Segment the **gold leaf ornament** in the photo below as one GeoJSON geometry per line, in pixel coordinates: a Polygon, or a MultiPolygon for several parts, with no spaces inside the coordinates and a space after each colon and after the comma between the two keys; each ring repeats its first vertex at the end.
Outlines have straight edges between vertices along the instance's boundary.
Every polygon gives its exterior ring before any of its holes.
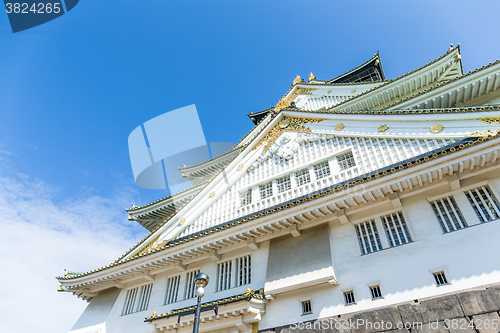
{"type": "Polygon", "coordinates": [[[435,124],[430,127],[430,131],[433,133],[438,133],[442,131],[444,127],[440,124],[435,124]]]}

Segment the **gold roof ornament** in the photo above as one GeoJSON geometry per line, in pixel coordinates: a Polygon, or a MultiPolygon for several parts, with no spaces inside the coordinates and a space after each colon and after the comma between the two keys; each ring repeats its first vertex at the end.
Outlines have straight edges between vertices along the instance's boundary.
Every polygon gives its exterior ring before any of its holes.
{"type": "Polygon", "coordinates": [[[442,131],[444,127],[440,124],[435,124],[430,127],[430,131],[433,133],[438,133],[442,131]]]}
{"type": "Polygon", "coordinates": [[[465,136],[468,137],[483,137],[494,136],[500,133],[500,130],[496,130],[486,129],[488,130],[481,131],[477,130],[465,136]]]}
{"type": "Polygon", "coordinates": [[[242,163],[238,165],[237,170],[240,171],[244,168],[244,164],[242,163]]]}
{"type": "Polygon", "coordinates": [[[316,78],[312,72],[310,72],[309,77],[309,81],[314,80],[312,79],[316,79],[316,78]]]}
{"type": "Polygon", "coordinates": [[[180,225],[178,226],[183,226],[181,225],[185,224],[186,220],[184,217],[182,218],[181,218],[178,224],[180,225]]]}
{"type": "Polygon", "coordinates": [[[337,125],[336,123],[335,130],[340,131],[345,127],[343,123],[338,123],[337,125]]]}
{"type": "Polygon", "coordinates": [[[285,97],[284,97],[276,104],[275,109],[275,111],[278,112],[287,107],[290,106],[290,101],[285,97]]]}
{"type": "Polygon", "coordinates": [[[380,61],[379,59],[376,59],[374,66],[375,64],[375,66],[379,65],[380,61]]]}
{"type": "Polygon", "coordinates": [[[479,118],[477,119],[489,125],[491,125],[495,124],[500,125],[500,118],[479,118]]]}
{"type": "Polygon", "coordinates": [[[293,81],[293,85],[295,85],[301,82],[301,79],[299,75],[297,75],[295,79],[293,81]]]}
{"type": "Polygon", "coordinates": [[[384,124],[385,125],[381,125],[378,129],[378,132],[385,132],[388,128],[388,126],[384,124]]]}
{"type": "Polygon", "coordinates": [[[448,51],[448,52],[452,50],[453,48],[453,44],[451,43],[450,47],[448,51]]]}
{"type": "Polygon", "coordinates": [[[213,190],[211,193],[210,191],[209,197],[211,198],[215,196],[216,194],[215,190],[214,192],[213,190]]]}

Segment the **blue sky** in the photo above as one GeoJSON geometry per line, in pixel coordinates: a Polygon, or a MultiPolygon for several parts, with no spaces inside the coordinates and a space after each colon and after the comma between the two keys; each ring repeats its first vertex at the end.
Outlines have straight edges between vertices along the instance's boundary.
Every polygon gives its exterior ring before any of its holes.
{"type": "MultiPolygon", "coordinates": [[[[306,78],[311,70],[319,79],[330,79],[359,65],[380,50],[386,78],[394,78],[423,65],[445,53],[451,43],[461,43],[464,71],[472,70],[500,57],[498,1],[348,1],[172,1],[155,0],[135,1],[112,1],[82,0],[72,11],[53,21],[25,32],[12,35],[6,14],[0,13],[0,210],[0,226],[4,232],[0,248],[4,254],[17,245],[20,240],[46,249],[36,261],[45,263],[42,276],[48,289],[39,296],[54,305],[39,319],[53,322],[55,311],[65,311],[65,318],[46,332],[63,332],[69,329],[85,305],[74,297],[56,294],[54,276],[61,273],[63,268],[86,270],[111,262],[145,234],[141,228],[128,223],[124,210],[133,202],[137,205],[151,202],[166,195],[166,191],[141,189],[135,186],[128,155],[127,138],[132,130],[146,121],[165,112],[195,103],[208,141],[238,142],[253,126],[246,114],[272,107],[286,92],[296,74],[306,78]],[[35,225],[62,242],[69,242],[80,251],[47,246],[34,231],[35,225]],[[112,244],[104,244],[101,253],[94,248],[112,238],[112,244]]],[[[33,252],[17,252],[10,269],[33,269],[33,252]]],[[[0,283],[20,283],[16,279],[6,280],[4,275],[0,283]]]]}

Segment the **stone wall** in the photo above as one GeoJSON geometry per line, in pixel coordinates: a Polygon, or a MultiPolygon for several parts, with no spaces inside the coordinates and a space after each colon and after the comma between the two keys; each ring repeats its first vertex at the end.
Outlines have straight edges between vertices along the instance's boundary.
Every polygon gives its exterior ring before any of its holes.
{"type": "Polygon", "coordinates": [[[500,333],[500,285],[495,285],[479,290],[473,290],[409,302],[393,306],[383,307],[367,311],[350,313],[314,321],[298,323],[259,332],[264,333],[311,333],[315,332],[362,333],[387,332],[396,333],[426,333],[430,332],[449,333],[500,333]]]}

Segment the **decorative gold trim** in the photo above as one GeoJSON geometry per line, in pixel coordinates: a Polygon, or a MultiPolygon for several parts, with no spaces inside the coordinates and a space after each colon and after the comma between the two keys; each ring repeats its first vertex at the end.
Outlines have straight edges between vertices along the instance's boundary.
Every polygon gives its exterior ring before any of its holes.
{"type": "Polygon", "coordinates": [[[278,112],[282,110],[283,109],[288,108],[286,107],[290,106],[290,102],[285,96],[276,104],[275,109],[275,111],[278,112]]]}
{"type": "Polygon", "coordinates": [[[477,130],[465,136],[468,137],[483,137],[494,136],[498,134],[496,133],[500,133],[500,130],[493,130],[490,129],[482,131],[477,130]]]}
{"type": "Polygon", "coordinates": [[[340,131],[345,127],[343,123],[339,123],[335,126],[335,130],[340,131]]]}
{"type": "Polygon", "coordinates": [[[330,94],[331,92],[331,90],[328,90],[327,94],[330,94]]]}
{"type": "Polygon", "coordinates": [[[283,119],[279,124],[279,127],[283,129],[289,126],[290,122],[290,119],[286,118],[287,119],[283,119]]]}
{"type": "Polygon", "coordinates": [[[477,119],[489,125],[491,125],[495,124],[500,125],[500,118],[479,118],[477,119]]]}
{"type": "Polygon", "coordinates": [[[435,124],[430,127],[430,131],[433,133],[438,133],[442,131],[444,127],[440,124],[435,124]]]}
{"type": "Polygon", "coordinates": [[[213,190],[211,193],[210,191],[209,197],[211,198],[215,196],[216,194],[215,190],[214,192],[213,190]]]}
{"type": "Polygon", "coordinates": [[[351,92],[351,93],[355,93],[356,91],[354,88],[351,92]]]}
{"type": "Polygon", "coordinates": [[[185,224],[186,220],[185,218],[181,218],[179,221],[178,225],[181,226],[184,224],[185,224]]]}
{"type": "Polygon", "coordinates": [[[388,128],[388,126],[384,124],[384,125],[379,126],[378,128],[378,132],[385,132],[388,128]]]}
{"type": "Polygon", "coordinates": [[[293,81],[292,85],[293,83],[293,85],[297,84],[301,82],[301,79],[299,75],[297,75],[293,81]]]}
{"type": "Polygon", "coordinates": [[[244,168],[244,164],[239,164],[237,168],[238,171],[240,171],[244,168]]]}
{"type": "Polygon", "coordinates": [[[310,72],[309,77],[309,81],[314,80],[312,79],[316,79],[316,77],[312,74],[314,73],[310,72]]]}
{"type": "Polygon", "coordinates": [[[285,132],[312,133],[311,129],[304,126],[307,124],[318,123],[324,120],[324,119],[293,118],[289,117],[285,117],[282,121],[269,131],[255,146],[251,151],[258,149],[261,145],[265,143],[263,151],[264,152],[285,132]],[[285,120],[289,120],[289,124],[286,128],[282,128],[280,125],[285,120]]]}

